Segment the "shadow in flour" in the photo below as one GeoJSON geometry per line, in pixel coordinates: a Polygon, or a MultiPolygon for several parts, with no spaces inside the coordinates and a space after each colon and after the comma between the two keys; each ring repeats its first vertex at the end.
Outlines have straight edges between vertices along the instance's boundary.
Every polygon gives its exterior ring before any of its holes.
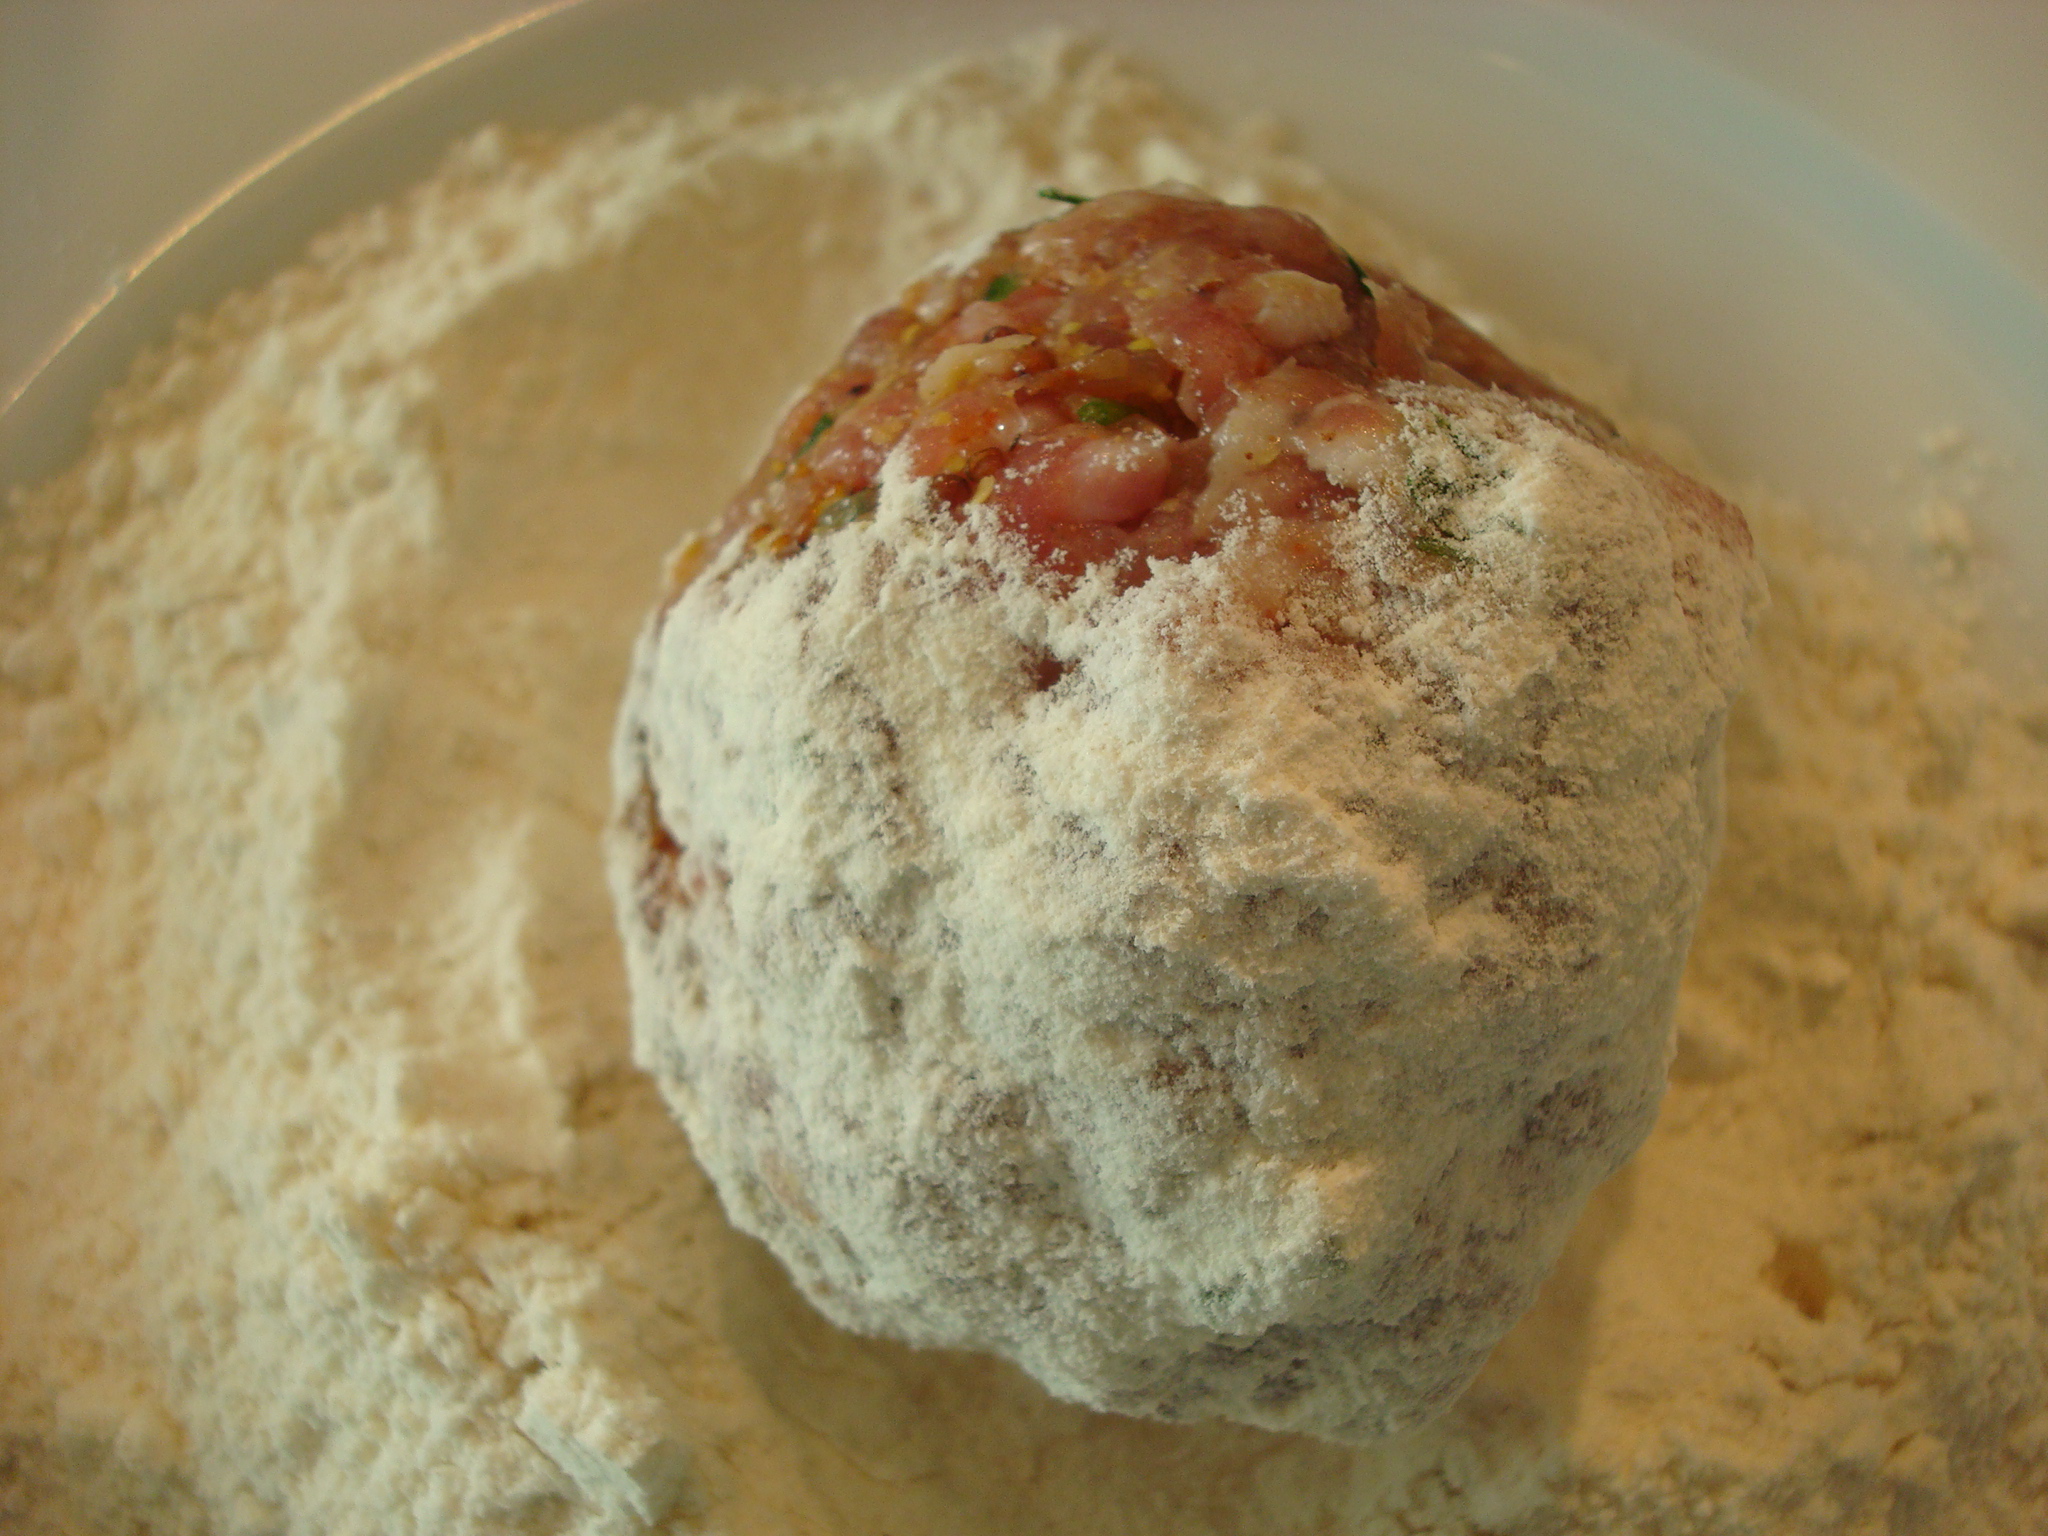
{"type": "Polygon", "coordinates": [[[919,1529],[923,1523],[989,1532],[1269,1532],[1320,1530],[1441,1507],[1448,1489],[1483,1487],[1493,1511],[1539,1510],[1547,1501],[1542,1483],[1575,1416],[1591,1347],[1589,1327],[1602,1264],[1629,1215],[1632,1179],[1627,1171],[1596,1192],[1551,1281],[1463,1400],[1437,1424],[1371,1447],[1344,1447],[1230,1424],[1168,1425],[1095,1413],[1054,1399],[1007,1362],[960,1352],[916,1349],[839,1330],[807,1305],[763,1246],[724,1225],[708,1249],[725,1342],[766,1401],[803,1446],[801,1478],[822,1507],[876,1529],[919,1529]]]}
{"type": "Polygon", "coordinates": [[[1552,1272],[1531,1307],[1498,1346],[1458,1408],[1460,1414],[1514,1408],[1540,1421],[1545,1438],[1553,1443],[1564,1438],[1577,1420],[1582,1390],[1592,1355],[1594,1308],[1607,1257],[1628,1226],[1635,1203],[1637,1166],[1633,1161],[1593,1192],[1552,1272]]]}

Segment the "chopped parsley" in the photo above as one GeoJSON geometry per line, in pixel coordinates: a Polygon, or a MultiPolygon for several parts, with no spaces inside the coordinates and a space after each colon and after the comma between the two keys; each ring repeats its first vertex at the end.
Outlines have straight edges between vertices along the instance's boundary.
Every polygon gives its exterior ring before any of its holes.
{"type": "Polygon", "coordinates": [[[1373,289],[1361,264],[1347,252],[1344,252],[1344,259],[1366,296],[1370,298],[1373,294],[1373,289]]]}
{"type": "Polygon", "coordinates": [[[1450,510],[1447,504],[1469,488],[1464,482],[1449,479],[1432,466],[1424,465],[1411,470],[1404,479],[1404,487],[1412,507],[1419,513],[1433,518],[1440,517],[1450,510]]]}
{"type": "Polygon", "coordinates": [[[1019,274],[1006,272],[998,275],[991,280],[985,289],[982,296],[985,301],[999,301],[1008,297],[1023,285],[1019,274]]]}
{"type": "Polygon", "coordinates": [[[1426,535],[1417,535],[1412,542],[1418,552],[1463,564],[1473,564],[1473,558],[1447,539],[1426,535]]]}
{"type": "Polygon", "coordinates": [[[1087,202],[1089,198],[1048,186],[1037,189],[1037,195],[1042,198],[1077,205],[1087,202]]]}
{"type": "Polygon", "coordinates": [[[1460,454],[1470,462],[1477,464],[1482,461],[1482,454],[1445,412],[1438,410],[1432,412],[1435,419],[1460,454]]]}
{"type": "Polygon", "coordinates": [[[1078,421],[1105,427],[1111,426],[1132,413],[1132,407],[1118,401],[1100,397],[1085,397],[1074,407],[1074,415],[1078,421]]]}
{"type": "Polygon", "coordinates": [[[827,531],[839,528],[873,515],[879,500],[879,486],[870,486],[837,498],[824,506],[817,516],[814,526],[816,531],[827,531]]]}
{"type": "Polygon", "coordinates": [[[819,439],[833,424],[836,418],[830,412],[821,414],[805,438],[792,455],[792,459],[801,459],[819,439]]]}
{"type": "Polygon", "coordinates": [[[1506,481],[1511,471],[1494,464],[1482,444],[1474,439],[1463,426],[1444,411],[1434,409],[1428,414],[1438,433],[1434,450],[1419,463],[1412,463],[1403,483],[1411,508],[1422,525],[1412,538],[1412,548],[1421,554],[1467,566],[1479,563],[1461,547],[1471,532],[1461,514],[1464,504],[1485,488],[1506,481]],[[1443,451],[1445,444],[1457,457],[1443,451]]]}

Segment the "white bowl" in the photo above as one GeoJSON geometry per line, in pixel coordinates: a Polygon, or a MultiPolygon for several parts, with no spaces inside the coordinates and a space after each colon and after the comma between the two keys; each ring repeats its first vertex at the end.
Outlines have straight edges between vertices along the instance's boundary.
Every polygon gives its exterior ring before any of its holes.
{"type": "Polygon", "coordinates": [[[787,3],[746,7],[588,0],[552,7],[404,79],[281,155],[182,231],[86,322],[0,418],[0,482],[29,480],[60,466],[83,446],[90,404],[175,317],[287,263],[317,229],[424,174],[452,138],[489,120],[541,125],[587,122],[631,100],[673,101],[722,84],[881,75],[1053,20],[1090,27],[1126,44],[1200,101],[1271,110],[1300,128],[1305,150],[1447,255],[1481,304],[1632,366],[1647,409],[1685,427],[1723,474],[1793,493],[1887,564],[1908,566],[1931,480],[1923,444],[1942,429],[1960,428],[1983,480],[1968,501],[1982,556],[1987,653],[2001,672],[2025,672],[2048,648],[2048,611],[2032,595],[2048,587],[2048,308],[2031,288],[1870,161],[1755,86],[1601,12],[1522,0],[1244,6],[1225,0],[1147,0],[1110,9],[1053,1],[1028,8],[969,0],[944,8],[787,3]]]}

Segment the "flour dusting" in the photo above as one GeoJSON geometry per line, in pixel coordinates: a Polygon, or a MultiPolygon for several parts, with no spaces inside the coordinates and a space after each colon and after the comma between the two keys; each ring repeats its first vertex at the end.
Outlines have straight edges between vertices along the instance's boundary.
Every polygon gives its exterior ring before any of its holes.
{"type": "Polygon", "coordinates": [[[597,857],[612,714],[652,572],[679,528],[722,504],[775,411],[860,315],[938,254],[1033,215],[1039,184],[1092,189],[1173,179],[1304,209],[1354,249],[1444,292],[1443,276],[1312,173],[1259,141],[1194,127],[1138,73],[1095,50],[1038,44],[881,90],[736,95],[550,140],[477,137],[415,194],[340,228],[300,267],[194,323],[107,402],[81,465],[15,500],[0,535],[0,947],[7,1131],[0,1160],[0,1525],[29,1532],[1195,1531],[2008,1533],[2048,1522],[2048,1168],[2048,755],[1948,626],[1823,542],[1794,510],[1747,496],[1775,596],[1729,736],[1728,840],[1681,995],[1673,1089],[1642,1153],[1596,1193],[1540,1299],[1447,1418],[1377,1448],[1087,1414],[987,1358],[864,1340],[829,1327],[725,1220],[653,1087],[630,1063],[622,966],[597,857]]]}
{"type": "MultiPolygon", "coordinates": [[[[1209,454],[1200,497],[1237,510],[1213,550],[1098,561],[1076,582],[1051,582],[1013,507],[945,501],[942,476],[911,469],[923,433],[966,419],[1014,420],[1059,386],[1029,373],[998,400],[934,388],[928,416],[900,424],[907,379],[885,365],[857,399],[900,434],[879,465],[874,511],[766,558],[763,523],[736,534],[647,622],[620,714],[610,866],[631,983],[636,1055],[656,1076],[735,1225],[765,1242],[820,1311],[841,1325],[918,1344],[995,1351],[1069,1401],[1177,1422],[1217,1419],[1363,1442],[1415,1427],[1451,1403],[1534,1296],[1586,1199],[1649,1134],[1665,1084],[1674,1000],[1720,830],[1722,732],[1763,586],[1740,513],[1564,404],[1440,378],[1360,384],[1290,362],[1240,383],[1182,445],[1209,454]],[[1308,478],[1280,447],[1298,429],[1337,475],[1319,512],[1252,500],[1256,460],[1308,478]]],[[[1259,221],[1341,276],[1342,253],[1277,212],[1138,191],[1108,195],[1023,237],[1084,246],[1143,231],[1140,296],[1178,259],[1223,263],[1259,221]]],[[[1116,279],[1087,264],[1050,279],[1002,244],[957,278],[917,394],[992,328],[989,268],[1109,305],[1116,279]]],[[[1172,348],[1181,396],[1200,400],[1202,352],[1168,330],[1124,339],[1100,320],[1077,364],[1127,371],[1172,348]]],[[[770,493],[825,504],[810,466],[845,442],[831,433],[801,462],[769,455],[770,493]]],[[[848,356],[917,330],[918,290],[862,326],[848,356]]],[[[1045,357],[1085,320],[1018,312],[1045,357]]],[[[1414,297],[1377,273],[1360,303],[1398,319],[1414,297]]],[[[1150,421],[1129,436],[1081,438],[1082,453],[1172,441],[1150,421]]],[[[1339,288],[1282,268],[1333,299],[1324,337],[1352,326],[1339,288]]],[[[1010,445],[1074,447],[1040,420],[1010,445]]],[[[1227,327],[1226,299],[1194,310],[1227,327]]]]}

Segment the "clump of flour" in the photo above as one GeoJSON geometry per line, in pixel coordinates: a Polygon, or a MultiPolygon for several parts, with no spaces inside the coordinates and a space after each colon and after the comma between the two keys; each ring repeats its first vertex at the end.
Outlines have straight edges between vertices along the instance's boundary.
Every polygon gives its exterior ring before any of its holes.
{"type": "Polygon", "coordinates": [[[531,145],[486,135],[408,200],[347,225],[298,269],[192,326],[109,401],[81,466],[17,500],[0,535],[0,950],[7,1129],[0,1165],[0,1525],[32,1532],[937,1530],[2010,1532],[2048,1520],[2043,1146],[2048,1146],[2048,806],[2042,746],[1967,665],[1962,640],[1758,497],[1747,497],[1777,595],[1730,738],[1728,843],[1682,996],[1676,1078],[1657,1132],[1595,1199],[1533,1311],[1445,1421],[1370,1452],[1255,1432],[1089,1416],[985,1358],[906,1349],[833,1331],[725,1221],[653,1088],[629,1065],[621,966],[596,857],[611,714],[651,571],[682,520],[717,509],[777,408],[859,315],[936,253],[1037,211],[1032,190],[1181,180],[1305,209],[1364,255],[1447,286],[1302,166],[1192,127],[1145,81],[1098,53],[1042,47],[937,72],[890,91],[735,97],[531,145]]]}

